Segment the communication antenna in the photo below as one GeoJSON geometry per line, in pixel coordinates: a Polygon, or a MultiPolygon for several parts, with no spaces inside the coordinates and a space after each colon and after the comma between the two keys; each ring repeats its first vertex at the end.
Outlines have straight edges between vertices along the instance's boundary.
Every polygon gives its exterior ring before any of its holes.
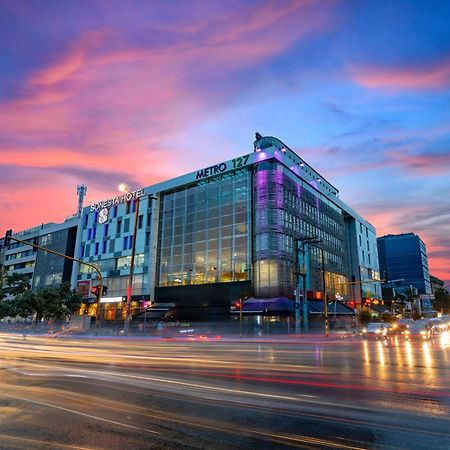
{"type": "Polygon", "coordinates": [[[86,195],[87,191],[87,186],[83,184],[77,186],[78,202],[77,217],[81,217],[83,208],[84,199],[86,195]]]}

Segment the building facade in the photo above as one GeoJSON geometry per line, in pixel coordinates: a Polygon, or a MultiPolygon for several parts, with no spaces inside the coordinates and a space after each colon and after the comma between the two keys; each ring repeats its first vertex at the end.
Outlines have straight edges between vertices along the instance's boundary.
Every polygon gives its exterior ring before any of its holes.
{"type": "Polygon", "coordinates": [[[441,289],[445,287],[445,282],[437,277],[434,276],[430,274],[431,291],[433,295],[436,291],[436,290],[441,289]]]}
{"type": "MultiPolygon", "coordinates": [[[[381,298],[375,228],[339,199],[338,190],[315,170],[278,139],[259,136],[251,153],[158,184],[117,196],[84,208],[77,238],[76,256],[100,267],[108,293],[102,300],[104,318],[111,319],[123,317],[132,252],[135,251],[132,299],[135,311],[143,308],[148,301],[171,302],[192,316],[225,317],[232,301],[239,299],[283,297],[294,299],[294,290],[300,288],[308,298],[317,299],[340,297],[355,307],[366,299],[381,298]],[[303,274],[303,282],[299,287],[298,272],[303,274]],[[317,242],[308,244],[305,240],[313,238],[317,242]]],[[[88,266],[77,265],[73,275],[73,282],[88,298],[91,285],[98,283],[88,266]]],[[[94,315],[96,306],[85,301],[84,309],[94,315]]]]}
{"type": "Polygon", "coordinates": [[[418,294],[427,295],[432,294],[428,265],[426,246],[419,236],[412,233],[393,235],[390,234],[377,239],[380,271],[385,282],[386,287],[394,287],[396,292],[400,292],[412,288],[416,289],[418,294]]]}
{"type": "MultiPolygon", "coordinates": [[[[27,277],[33,290],[46,286],[58,285],[64,282],[71,282],[73,265],[72,261],[34,248],[32,246],[12,241],[10,245],[4,249],[3,276],[7,276],[15,273],[22,274],[27,277]]],[[[79,218],[71,218],[60,224],[48,223],[15,233],[11,236],[31,244],[38,245],[69,256],[74,255],[79,218]]]]}

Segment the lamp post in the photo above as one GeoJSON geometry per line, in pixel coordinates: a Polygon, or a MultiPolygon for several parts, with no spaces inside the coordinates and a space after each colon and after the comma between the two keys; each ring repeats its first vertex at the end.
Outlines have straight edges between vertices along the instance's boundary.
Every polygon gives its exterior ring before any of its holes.
{"type": "MultiPolygon", "coordinates": [[[[139,213],[140,201],[140,197],[135,198],[135,212],[133,232],[132,239],[131,258],[128,279],[127,285],[126,306],[126,313],[124,323],[124,334],[128,334],[129,329],[129,325],[131,317],[131,304],[133,283],[134,269],[134,264],[136,249],[137,232],[138,226],[139,213]]],[[[129,192],[129,187],[125,184],[121,184],[118,189],[125,193],[129,192]]],[[[156,198],[156,197],[149,195],[149,201],[156,198]]]]}
{"type": "Polygon", "coordinates": [[[325,336],[328,337],[329,333],[328,309],[327,292],[326,281],[325,270],[325,266],[324,251],[323,247],[320,247],[321,256],[322,272],[322,279],[324,303],[324,310],[325,332],[325,336]]]}
{"type": "Polygon", "coordinates": [[[308,308],[306,286],[306,265],[304,260],[302,268],[300,267],[299,254],[301,253],[304,259],[306,249],[305,248],[306,245],[321,242],[321,239],[314,236],[309,237],[304,237],[296,239],[297,245],[296,251],[297,257],[297,261],[298,279],[296,284],[295,297],[295,332],[298,334],[300,331],[300,279],[302,279],[303,297],[302,304],[303,308],[303,316],[304,330],[306,331],[308,328],[308,308]],[[301,249],[299,248],[301,243],[301,249]]]}

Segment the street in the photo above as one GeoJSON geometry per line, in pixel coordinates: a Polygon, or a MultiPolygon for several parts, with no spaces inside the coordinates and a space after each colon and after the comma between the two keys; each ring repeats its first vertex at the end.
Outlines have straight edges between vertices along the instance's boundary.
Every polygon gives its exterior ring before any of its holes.
{"type": "Polygon", "coordinates": [[[386,341],[364,340],[360,337],[291,336],[268,339],[209,337],[203,340],[173,339],[50,337],[2,333],[0,337],[1,372],[0,395],[0,449],[43,448],[114,449],[181,448],[215,449],[246,448],[365,449],[450,449],[450,343],[442,338],[425,343],[392,338],[386,341]]]}

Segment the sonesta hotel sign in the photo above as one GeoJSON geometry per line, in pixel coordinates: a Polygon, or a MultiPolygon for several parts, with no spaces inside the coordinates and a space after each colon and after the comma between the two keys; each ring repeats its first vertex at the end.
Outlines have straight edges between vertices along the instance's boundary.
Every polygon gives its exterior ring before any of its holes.
{"type": "Polygon", "coordinates": [[[123,203],[126,203],[132,200],[135,200],[144,196],[145,194],[145,189],[140,189],[135,191],[131,191],[119,196],[102,201],[94,204],[90,206],[90,211],[92,212],[96,211],[123,203]]]}

